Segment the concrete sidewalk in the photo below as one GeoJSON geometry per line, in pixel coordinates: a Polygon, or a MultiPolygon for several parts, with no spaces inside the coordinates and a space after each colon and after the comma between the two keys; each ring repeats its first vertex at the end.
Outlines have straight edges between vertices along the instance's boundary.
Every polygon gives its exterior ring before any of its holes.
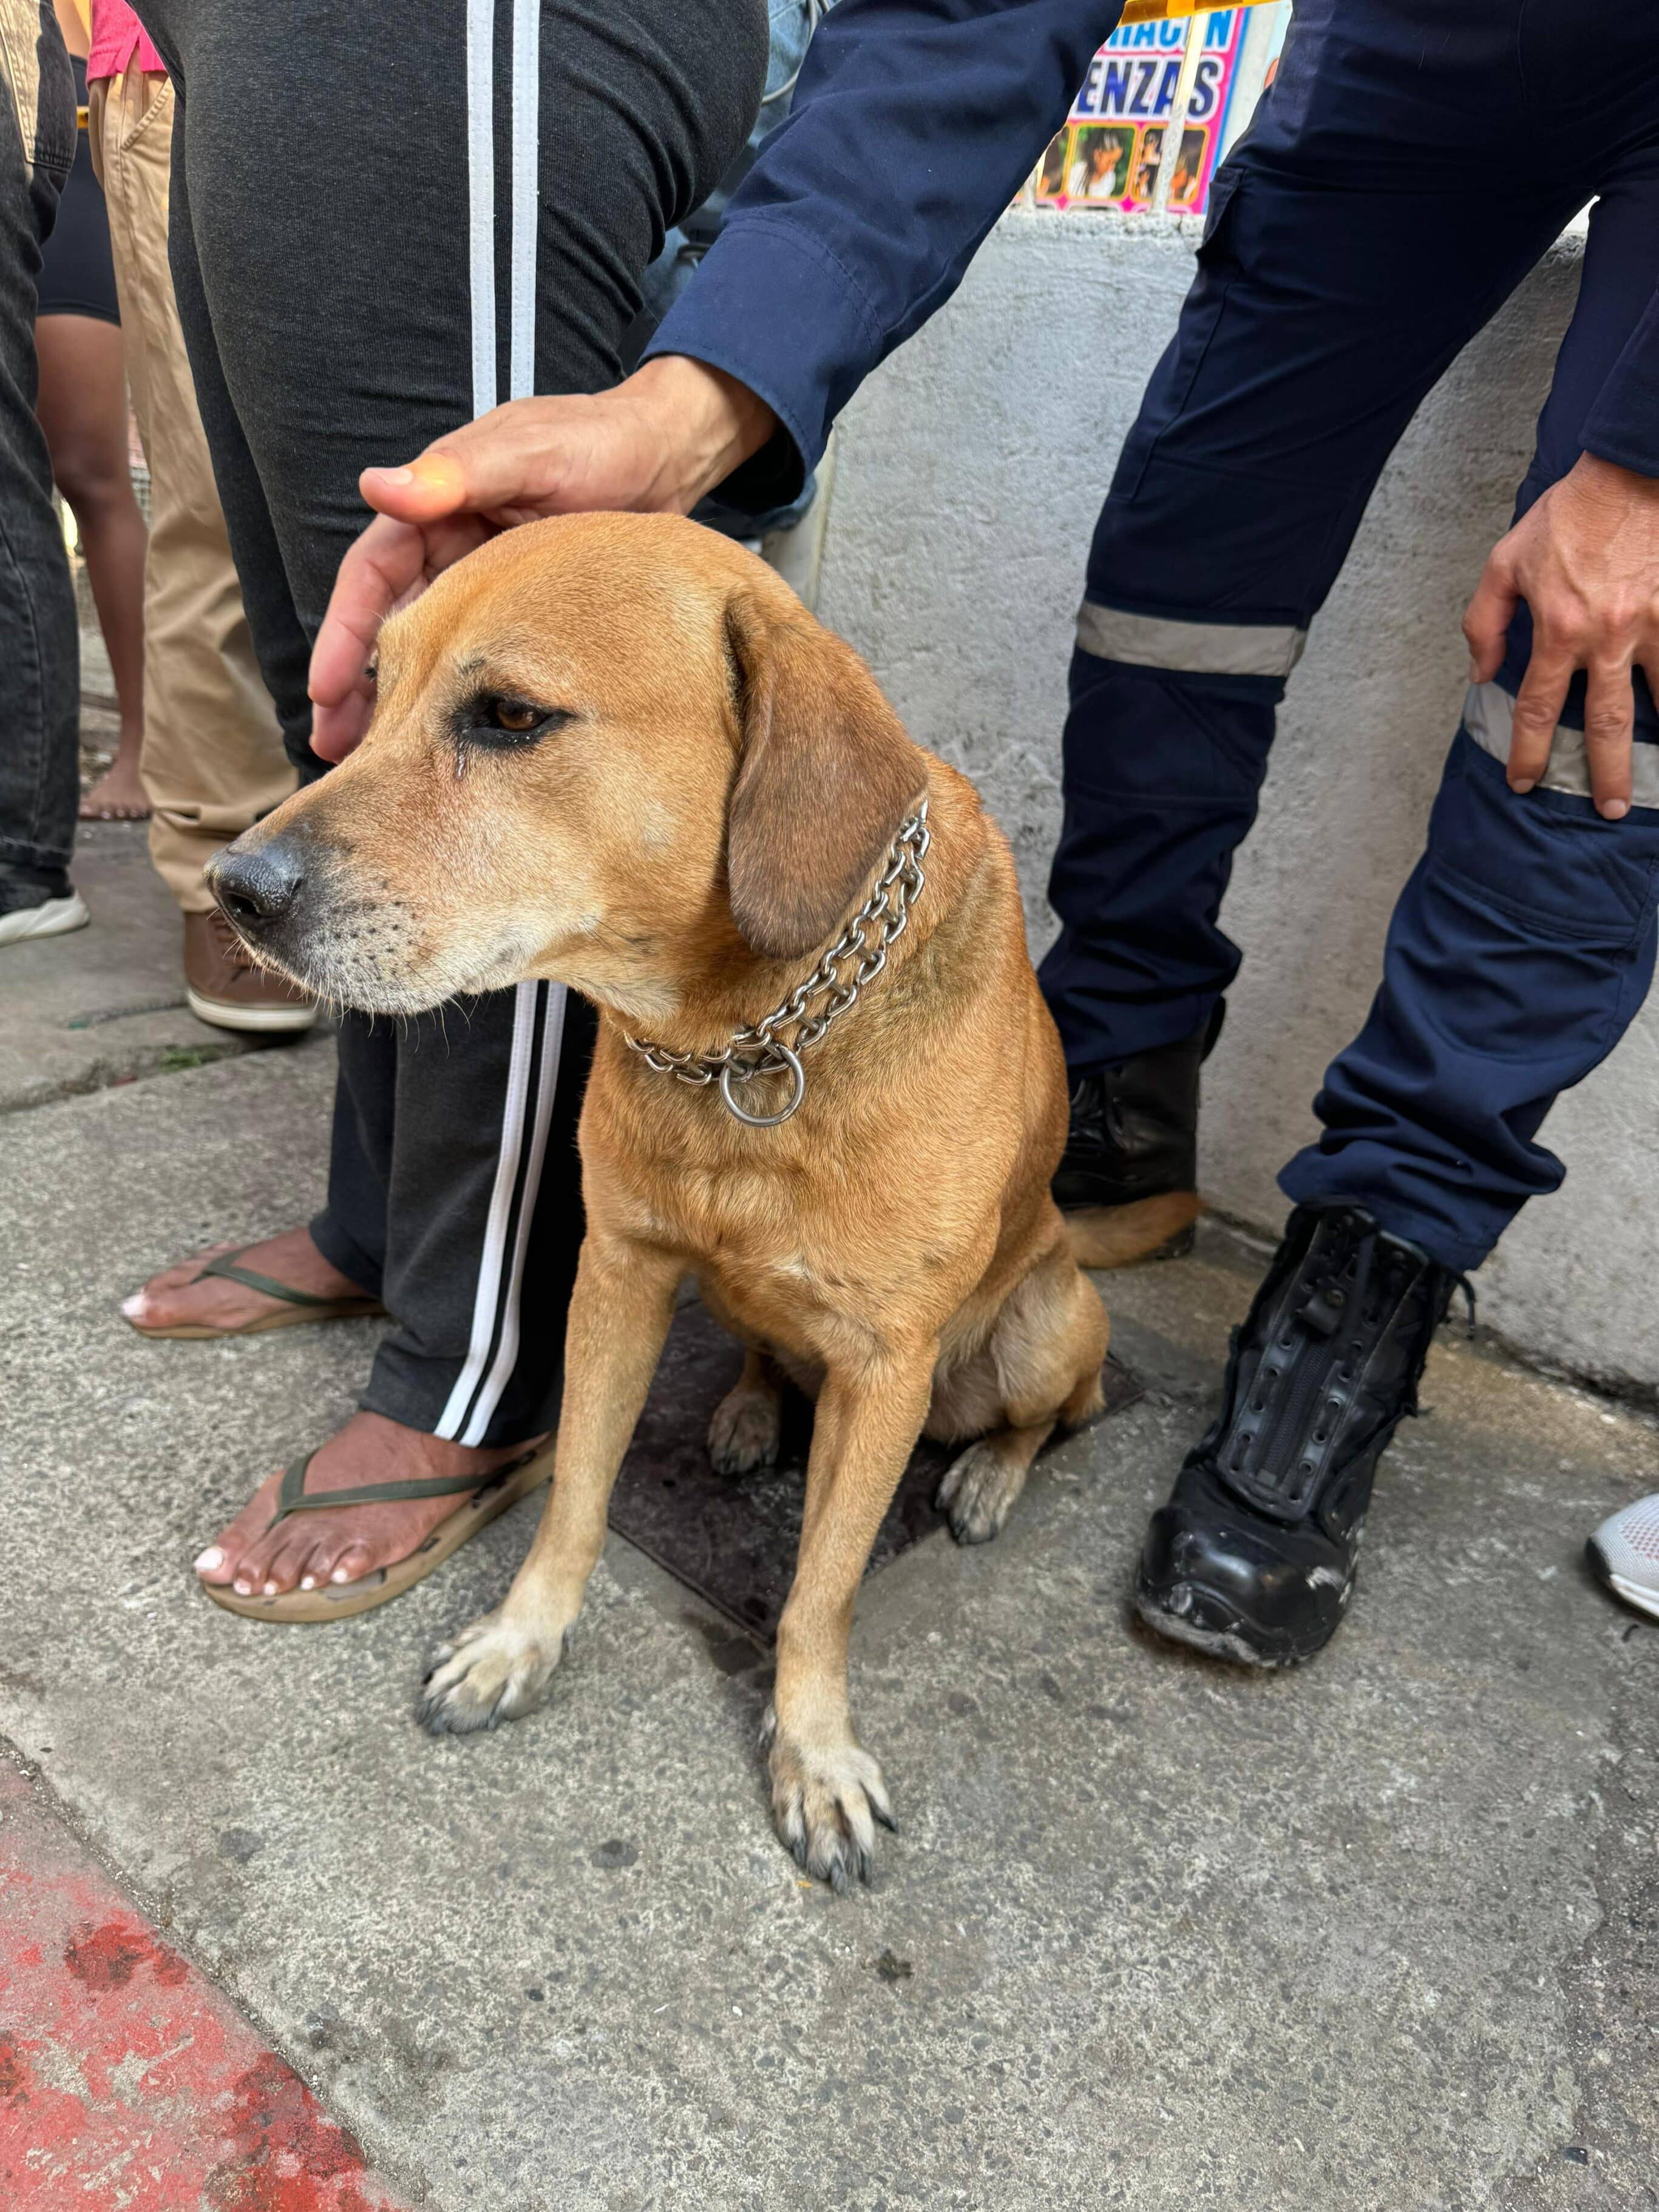
{"type": "Polygon", "coordinates": [[[7,948],[0,982],[0,1114],[160,1073],[172,1073],[246,1051],[269,1048],[264,1041],[203,1024],[188,1010],[182,968],[182,927],[177,908],[149,864],[143,823],[100,822],[80,824],[72,875],[94,917],[87,930],[7,948]]]}
{"type": "Polygon", "coordinates": [[[325,2113],[294,2070],[262,2043],[233,2005],[135,1912],[44,1797],[9,1762],[0,1759],[0,2185],[8,2212],[53,2212],[66,2204],[121,2207],[121,2212],[197,2212],[203,2205],[245,2212],[397,2212],[396,2203],[368,2172],[361,2148],[325,2113]]]}
{"type": "Polygon", "coordinates": [[[157,1262],[217,1236],[251,1237],[304,1215],[319,1195],[331,1056],[320,1040],[43,1103],[0,1120],[6,1452],[0,1476],[0,1731],[112,1881],[305,2079],[404,2203],[462,2212],[678,2207],[1263,2208],[1636,2208],[1659,2205],[1657,1633],[1611,1608],[1578,1564],[1585,1530],[1659,1477],[1651,1421],[1449,1342],[1385,1469],[1354,1615],[1330,1653],[1299,1675],[1258,1680],[1159,1647],[1130,1627],[1123,1596],[1142,1522],[1198,1428],[1257,1258],[1217,1230],[1192,1260],[1111,1279],[1117,1351],[1151,1387],[1142,1403],[1048,1457],[1001,1540],[975,1553],[930,1537],[866,1585],[854,1658],[860,1727],[884,1761],[902,1820],[871,1893],[840,1900],[803,1881],[770,1837],[754,1738],[766,1691],[764,1653],[615,1537],[549,1709],[486,1740],[432,1743],[410,1717],[425,1655],[504,1584],[537,1510],[522,1507],[398,1605],[328,1629],[281,1631],[234,1620],[200,1600],[187,1562],[260,1473],[321,1436],[350,1404],[373,1325],[356,1322],[218,1345],[142,1341],[118,1322],[116,1300],[157,1262]]]}

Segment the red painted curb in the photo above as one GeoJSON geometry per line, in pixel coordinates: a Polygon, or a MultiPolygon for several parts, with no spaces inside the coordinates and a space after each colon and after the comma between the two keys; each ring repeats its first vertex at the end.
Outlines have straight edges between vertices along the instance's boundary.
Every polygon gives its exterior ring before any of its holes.
{"type": "Polygon", "coordinates": [[[330,2118],[299,2076],[255,2034],[215,1987],[161,1940],[14,1772],[0,1768],[0,2204],[6,2212],[399,2212],[351,2136],[330,2118]]]}

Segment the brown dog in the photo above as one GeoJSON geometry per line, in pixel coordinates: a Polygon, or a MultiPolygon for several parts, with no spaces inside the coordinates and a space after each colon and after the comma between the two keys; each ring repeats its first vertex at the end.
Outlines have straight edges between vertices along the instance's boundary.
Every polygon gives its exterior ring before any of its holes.
{"type": "Polygon", "coordinates": [[[533,977],[557,978],[597,1002],[602,1018],[580,1131],[587,1230],[571,1305],[554,1486],[531,1552],[500,1608],[465,1630],[428,1683],[422,1716],[435,1731],[466,1732],[529,1710],[557,1665],[605,1540],[607,1504],[687,1274],[749,1349],[743,1376],[714,1418],[710,1450],[732,1472],[767,1462],[777,1446],[781,1373],[817,1395],[797,1577],[780,1624],[769,1777],[777,1831],[804,1866],[838,1885],[867,1865],[888,1794],[849,1717],[846,1652],[855,1595],[873,1540],[919,1433],[966,1443],[941,1492],[959,1539],[994,1535],[1046,1437],[1098,1410],[1107,1318],[1073,1257],[1048,1188],[1067,1125],[1062,1052],[1030,965],[1012,854],[964,777],[911,743],[864,665],[757,558],[680,519],[607,514],[517,528],[451,569],[382,633],[374,726],[351,758],[237,842],[210,872],[219,897],[260,957],[320,994],[395,1014],[533,977]],[[799,1060],[747,1042],[722,1091],[704,1065],[801,984],[869,894],[876,909],[834,980],[863,988],[799,1060]],[[738,1117],[779,1113],[805,1085],[791,1117],[761,1127],[738,1117]]]}

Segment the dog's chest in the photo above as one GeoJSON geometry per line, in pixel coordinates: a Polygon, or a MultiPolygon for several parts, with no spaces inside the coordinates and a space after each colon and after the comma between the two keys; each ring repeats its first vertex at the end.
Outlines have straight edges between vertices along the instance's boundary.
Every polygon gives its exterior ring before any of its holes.
{"type": "Polygon", "coordinates": [[[881,1331],[872,1327],[871,1305],[862,1285],[826,1278],[806,1250],[798,1249],[761,1255],[726,1252],[705,1255],[695,1269],[704,1301],[736,1334],[781,1356],[787,1367],[820,1370],[826,1364],[865,1352],[881,1331]]]}
{"type": "Polygon", "coordinates": [[[881,1255],[892,1250],[890,1238],[869,1233],[871,1224],[845,1222],[788,1175],[689,1166],[683,1159],[674,1174],[636,1181],[629,1194],[630,1228],[651,1241],[681,1252],[708,1291],[742,1331],[813,1359],[886,1303],[895,1285],[884,1279],[881,1255]]]}

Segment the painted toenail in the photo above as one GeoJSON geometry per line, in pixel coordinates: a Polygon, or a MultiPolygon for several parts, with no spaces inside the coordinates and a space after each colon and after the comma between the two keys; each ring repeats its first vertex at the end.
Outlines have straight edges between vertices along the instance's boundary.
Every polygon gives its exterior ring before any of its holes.
{"type": "Polygon", "coordinates": [[[224,1564],[224,1554],[222,1548],[216,1546],[211,1546],[202,1552],[194,1563],[195,1570],[199,1573],[214,1571],[224,1564]]]}
{"type": "Polygon", "coordinates": [[[316,1579],[312,1574],[305,1574],[301,1579],[299,1587],[303,1590],[311,1590],[316,1587],[316,1579]]]}
{"type": "Polygon", "coordinates": [[[239,1577],[234,1582],[233,1586],[236,1593],[241,1595],[251,1595],[252,1587],[249,1581],[239,1577]]]}
{"type": "Polygon", "coordinates": [[[130,1319],[137,1319],[142,1316],[147,1310],[148,1302],[143,1291],[132,1295],[122,1302],[120,1310],[124,1316],[130,1319]]]}
{"type": "Polygon", "coordinates": [[[337,1584],[345,1583],[351,1578],[343,1567],[337,1566],[331,1572],[330,1578],[331,1582],[337,1584]]]}
{"type": "Polygon", "coordinates": [[[268,1580],[263,1586],[263,1595],[270,1595],[277,1594],[277,1586],[273,1580],[268,1580]]]}

